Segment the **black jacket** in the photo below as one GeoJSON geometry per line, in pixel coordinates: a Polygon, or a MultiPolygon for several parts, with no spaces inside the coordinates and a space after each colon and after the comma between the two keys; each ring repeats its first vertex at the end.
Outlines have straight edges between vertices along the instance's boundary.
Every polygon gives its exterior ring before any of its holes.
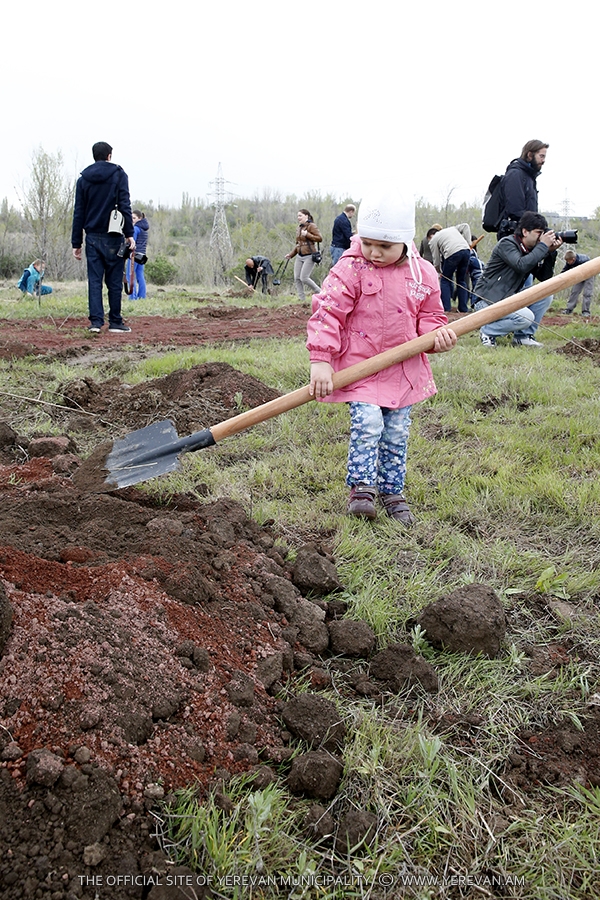
{"type": "Polygon", "coordinates": [[[477,283],[476,292],[478,299],[484,299],[491,305],[521,290],[528,276],[549,253],[549,246],[539,241],[534,248],[528,252],[524,249],[519,239],[513,235],[502,239],[495,246],[481,278],[477,283]]]}
{"type": "Polygon", "coordinates": [[[510,163],[506,170],[502,184],[502,195],[503,205],[502,219],[498,233],[498,239],[507,235],[512,234],[522,214],[526,211],[538,212],[538,194],[536,180],[540,170],[525,160],[518,158],[510,163]]]}
{"type": "Polygon", "coordinates": [[[565,261],[564,267],[561,271],[561,274],[567,271],[570,271],[576,267],[590,260],[590,257],[584,254],[576,254],[575,259],[570,264],[565,261]]]}
{"type": "Polygon", "coordinates": [[[131,205],[127,175],[122,168],[109,161],[98,161],[83,170],[77,182],[76,189],[71,242],[73,248],[81,248],[83,241],[83,230],[87,233],[108,233],[110,215],[116,204],[124,219],[123,233],[125,237],[133,237],[134,231],[131,210],[131,205]]]}
{"type": "Polygon", "coordinates": [[[263,275],[274,274],[274,271],[271,262],[268,258],[261,256],[256,256],[251,258],[254,263],[254,267],[245,266],[245,279],[247,284],[254,286],[263,275]],[[258,267],[262,267],[262,272],[258,272],[258,267]]]}
{"type": "Polygon", "coordinates": [[[332,231],[332,246],[341,247],[345,250],[350,248],[351,244],[352,230],[352,223],[344,211],[335,218],[332,231]]]}
{"type": "Polygon", "coordinates": [[[149,223],[145,216],[137,221],[135,227],[139,230],[136,242],[136,255],[146,255],[148,240],[149,223]]]}

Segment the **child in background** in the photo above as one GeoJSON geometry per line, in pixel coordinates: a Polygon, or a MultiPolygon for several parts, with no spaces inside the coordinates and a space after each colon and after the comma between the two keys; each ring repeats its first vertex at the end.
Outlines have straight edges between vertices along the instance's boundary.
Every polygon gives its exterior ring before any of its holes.
{"type": "Polygon", "coordinates": [[[439,278],[433,266],[420,258],[413,242],[415,231],[415,203],[388,189],[382,196],[362,201],[359,209],[357,235],[327,277],[320,292],[313,296],[313,314],[309,320],[307,345],[311,362],[310,393],[319,400],[349,403],[351,423],[346,484],[351,488],[347,510],[352,515],[373,520],[377,514],[375,503],[378,495],[387,516],[409,526],[414,520],[404,496],[407,444],[412,404],[435,394],[436,390],[427,354],[420,354],[341,389],[333,390],[333,372],[357,363],[423,334],[436,330],[433,352],[447,351],[455,346],[457,338],[447,323],[440,297],[439,278]]]}
{"type": "Polygon", "coordinates": [[[45,262],[40,259],[36,259],[24,272],[17,286],[22,292],[27,294],[32,297],[34,294],[41,295],[46,295],[52,293],[52,287],[48,285],[41,283],[44,276],[45,268],[45,262]]]}

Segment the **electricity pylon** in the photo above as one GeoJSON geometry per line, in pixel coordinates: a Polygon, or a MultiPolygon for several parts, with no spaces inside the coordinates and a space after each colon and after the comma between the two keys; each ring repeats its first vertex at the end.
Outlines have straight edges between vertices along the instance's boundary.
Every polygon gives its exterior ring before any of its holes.
{"type": "Polygon", "coordinates": [[[570,201],[567,194],[565,192],[565,198],[562,204],[562,211],[563,227],[566,231],[570,229],[570,210],[571,208],[570,201]]]}
{"type": "Polygon", "coordinates": [[[210,183],[214,188],[213,194],[215,198],[215,212],[212,231],[209,244],[213,255],[215,284],[217,283],[231,266],[233,259],[233,250],[225,213],[226,195],[231,196],[230,192],[225,191],[225,180],[222,174],[221,163],[219,163],[215,181],[210,183]]]}

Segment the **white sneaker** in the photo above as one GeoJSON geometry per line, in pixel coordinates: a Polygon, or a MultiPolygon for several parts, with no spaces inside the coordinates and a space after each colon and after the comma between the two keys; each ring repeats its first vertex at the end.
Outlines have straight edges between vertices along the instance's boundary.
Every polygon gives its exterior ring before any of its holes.
{"type": "Polygon", "coordinates": [[[480,331],[480,340],[483,347],[492,348],[496,348],[496,338],[493,336],[489,336],[480,331]]]}
{"type": "Polygon", "coordinates": [[[512,346],[523,346],[535,348],[539,348],[544,345],[530,337],[525,337],[523,338],[514,338],[512,342],[512,346]]]}

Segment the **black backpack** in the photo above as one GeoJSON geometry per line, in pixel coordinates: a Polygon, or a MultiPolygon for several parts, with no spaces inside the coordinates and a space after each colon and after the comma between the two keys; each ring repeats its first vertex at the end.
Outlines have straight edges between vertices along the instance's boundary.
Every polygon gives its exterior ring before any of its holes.
{"type": "Polygon", "coordinates": [[[502,189],[504,176],[496,175],[491,180],[484,198],[482,209],[482,227],[487,232],[498,232],[502,217],[503,209],[503,193],[502,189]]]}

